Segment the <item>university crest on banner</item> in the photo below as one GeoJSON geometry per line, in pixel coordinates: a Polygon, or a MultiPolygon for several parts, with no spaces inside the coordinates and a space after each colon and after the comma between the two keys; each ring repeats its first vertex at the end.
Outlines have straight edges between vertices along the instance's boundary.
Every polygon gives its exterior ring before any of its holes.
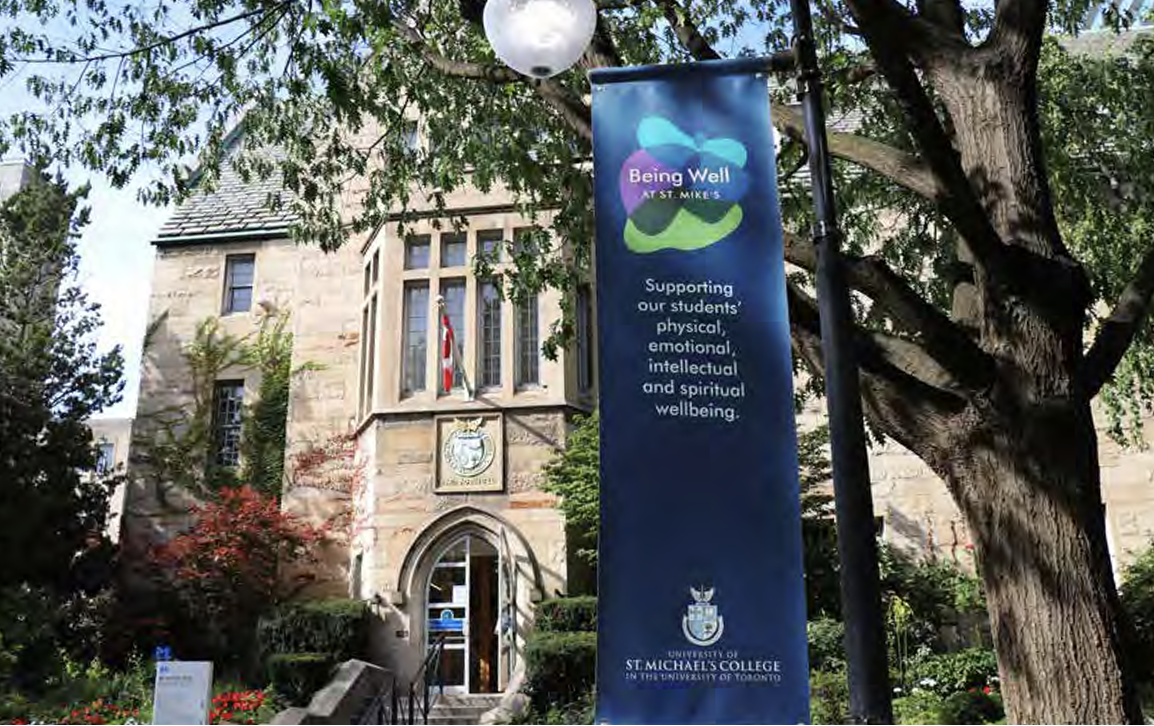
{"type": "Polygon", "coordinates": [[[683,631],[687,639],[695,645],[706,647],[719,641],[724,631],[724,621],[718,612],[718,607],[710,602],[716,592],[713,588],[698,590],[690,587],[690,592],[695,602],[688,606],[687,612],[682,621],[683,631]]]}

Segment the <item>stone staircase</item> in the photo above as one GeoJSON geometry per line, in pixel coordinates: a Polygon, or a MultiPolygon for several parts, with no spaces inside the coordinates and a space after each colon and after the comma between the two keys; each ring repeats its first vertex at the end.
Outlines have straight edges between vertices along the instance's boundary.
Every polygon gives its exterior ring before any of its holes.
{"type": "Polygon", "coordinates": [[[497,706],[501,699],[501,694],[447,694],[437,697],[428,717],[428,724],[444,725],[459,724],[479,724],[482,715],[497,706]]]}

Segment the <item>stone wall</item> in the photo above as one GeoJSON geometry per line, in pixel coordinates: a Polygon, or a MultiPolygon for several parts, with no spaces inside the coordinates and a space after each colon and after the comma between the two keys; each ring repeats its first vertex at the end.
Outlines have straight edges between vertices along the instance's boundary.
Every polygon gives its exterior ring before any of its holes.
{"type": "MultiPolygon", "coordinates": [[[[875,514],[883,519],[883,539],[899,549],[918,556],[946,559],[968,568],[974,567],[971,539],[962,517],[943,483],[919,458],[893,441],[870,447],[869,459],[875,514]]],[[[1154,449],[1122,446],[1109,437],[1105,414],[1099,410],[1096,414],[1103,495],[1107,522],[1107,534],[1116,576],[1154,541],[1154,449]]],[[[822,420],[823,405],[819,402],[798,418],[802,428],[815,425],[822,420]]],[[[1154,441],[1154,418],[1145,420],[1143,436],[1146,448],[1154,441]]]]}

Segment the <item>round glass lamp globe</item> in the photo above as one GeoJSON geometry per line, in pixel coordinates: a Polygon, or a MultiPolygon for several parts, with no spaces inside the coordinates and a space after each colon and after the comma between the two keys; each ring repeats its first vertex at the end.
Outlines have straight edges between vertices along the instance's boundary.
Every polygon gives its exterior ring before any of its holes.
{"type": "Polygon", "coordinates": [[[497,56],[505,63],[519,73],[536,78],[547,78],[566,70],[580,59],[592,38],[596,25],[596,6],[593,0],[488,0],[484,8],[483,19],[485,33],[497,56]]]}

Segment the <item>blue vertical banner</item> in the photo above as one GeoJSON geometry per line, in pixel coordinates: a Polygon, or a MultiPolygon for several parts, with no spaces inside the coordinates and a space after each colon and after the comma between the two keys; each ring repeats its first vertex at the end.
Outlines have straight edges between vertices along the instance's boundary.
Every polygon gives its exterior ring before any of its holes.
{"type": "Polygon", "coordinates": [[[808,670],[797,455],[782,236],[765,64],[751,60],[592,71],[593,101],[601,450],[597,719],[599,723],[803,723],[809,721],[808,670]]]}

